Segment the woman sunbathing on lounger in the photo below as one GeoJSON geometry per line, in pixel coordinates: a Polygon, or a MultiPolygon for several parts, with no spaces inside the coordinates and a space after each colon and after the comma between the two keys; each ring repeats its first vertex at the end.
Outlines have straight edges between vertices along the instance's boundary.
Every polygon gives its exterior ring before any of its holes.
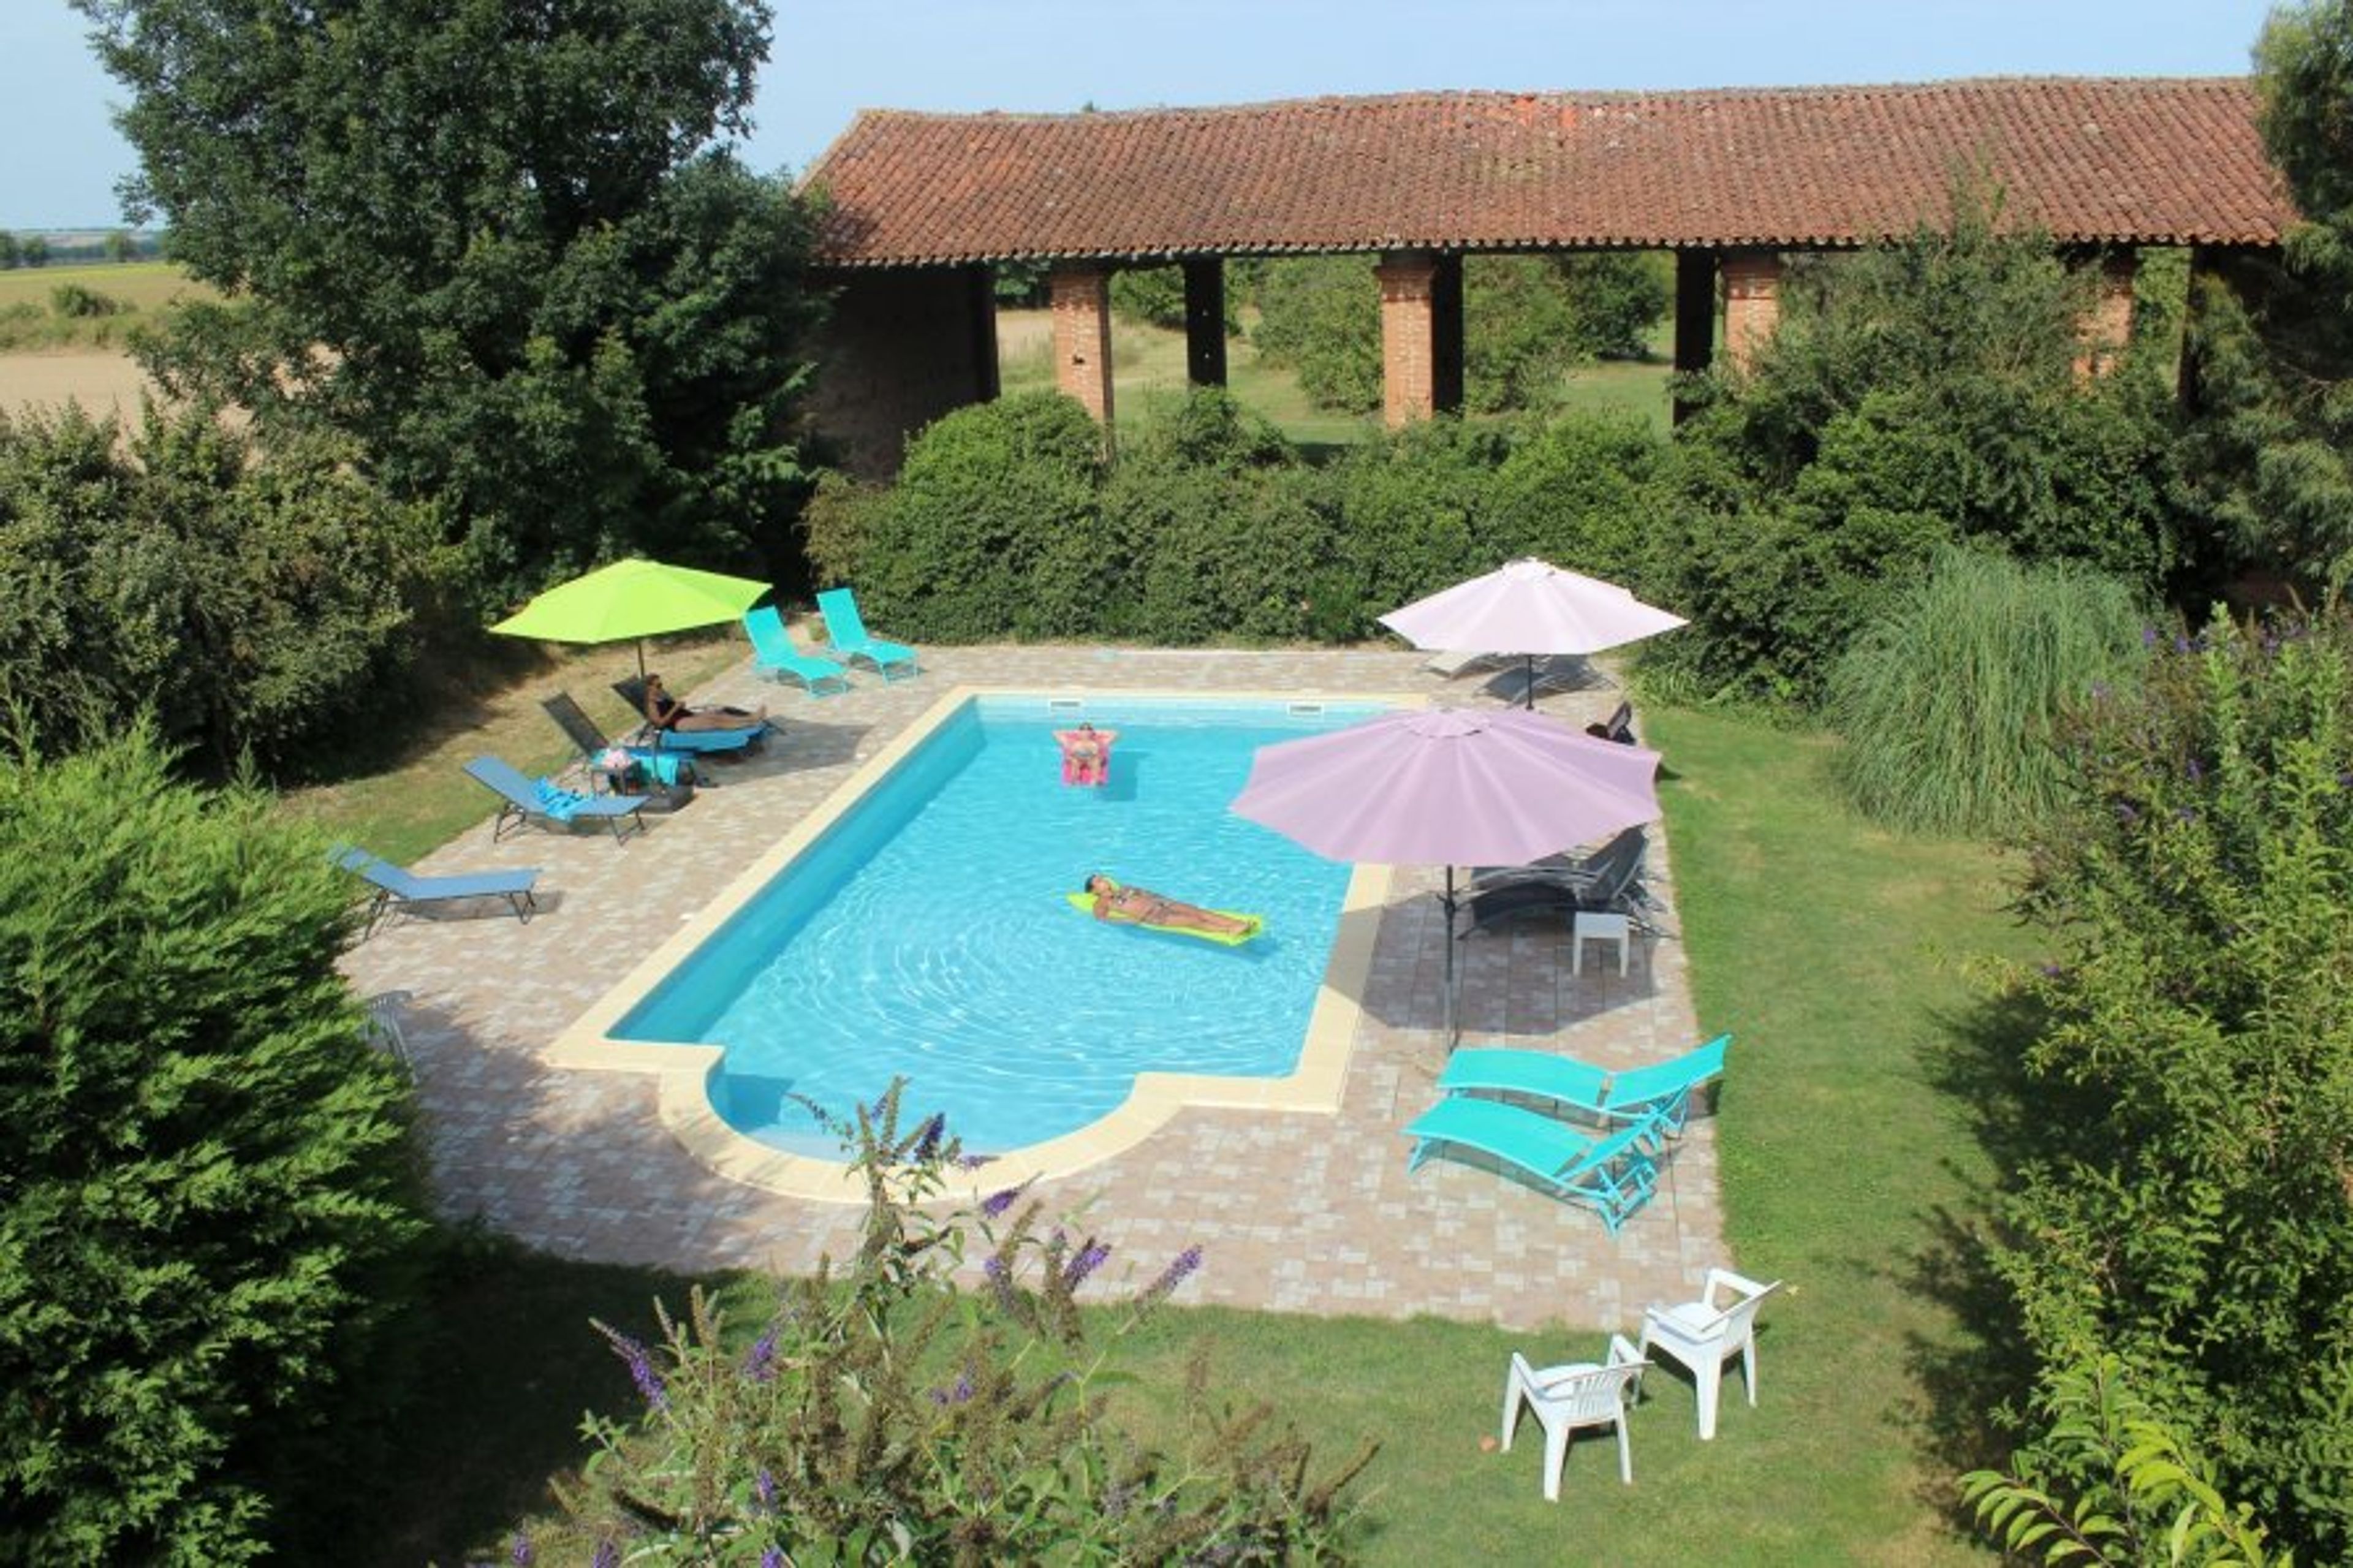
{"type": "Polygon", "coordinates": [[[648,723],[657,730],[703,731],[741,729],[766,722],[765,705],[755,712],[734,708],[691,710],[667,692],[659,674],[649,674],[645,679],[645,717],[648,723]]]}
{"type": "Polygon", "coordinates": [[[1197,931],[1219,935],[1240,935],[1255,930],[1257,921],[1208,910],[1133,886],[1124,886],[1097,872],[1087,877],[1082,890],[1094,896],[1094,917],[1104,921],[1197,931]]]}

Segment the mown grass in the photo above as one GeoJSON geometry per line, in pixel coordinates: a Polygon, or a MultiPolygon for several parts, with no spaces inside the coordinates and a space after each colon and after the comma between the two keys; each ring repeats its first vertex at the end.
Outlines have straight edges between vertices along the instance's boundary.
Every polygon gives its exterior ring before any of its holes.
{"type": "Polygon", "coordinates": [[[190,300],[218,298],[215,290],[190,279],[182,268],[172,263],[149,261],[0,269],[0,352],[33,352],[71,349],[121,349],[132,327],[153,321],[177,305],[190,300]],[[54,303],[59,289],[85,289],[121,307],[115,314],[87,316],[63,315],[54,303]]]}
{"type": "MultiPolygon", "coordinates": [[[[1647,713],[1647,734],[1672,760],[1665,795],[1682,940],[1688,945],[1703,1028],[1736,1033],[1718,1125],[1732,1257],[1743,1269],[1791,1282],[1763,1320],[1759,1407],[1730,1392],[1717,1440],[1698,1442],[1690,1384],[1670,1370],[1652,1373],[1633,1423],[1636,1485],[1620,1488],[1607,1435],[1573,1448],[1560,1505],[1540,1500],[1537,1447],[1488,1454],[1507,1352],[1521,1348],[1541,1362],[1597,1355],[1604,1335],[1587,1329],[1529,1335],[1431,1319],[1398,1322],[1200,1309],[1164,1311],[1116,1348],[1113,1365],[1137,1377],[1119,1408],[1144,1433],[1166,1430],[1190,1357],[1206,1353],[1218,1387],[1273,1404],[1336,1463],[1369,1436],[1383,1448],[1360,1487],[1363,1554],[1370,1563],[1578,1561],[1628,1564],[1936,1563],[1988,1560],[1953,1524],[1950,1479],[1983,1412],[1935,1370],[1985,1356],[1940,1261],[1992,1173],[1948,1068],[1953,1042],[1979,1016],[1971,959],[2019,952],[2022,939],[2002,911],[2004,865],[1981,844],[1881,833],[1831,804],[1829,740],[1716,713],[1647,713]]],[[[585,1320],[657,1293],[682,1301],[684,1283],[516,1258],[491,1266],[468,1285],[467,1315],[506,1323],[531,1317],[554,1354],[475,1354],[437,1368],[429,1429],[417,1432],[411,1509],[386,1530],[414,1562],[421,1542],[441,1562],[486,1559],[505,1548],[491,1502],[533,1497],[551,1455],[547,1410],[612,1409],[628,1395],[585,1320]],[[427,1484],[438,1466],[469,1502],[462,1508],[427,1484]]],[[[765,1315],[765,1285],[733,1278],[733,1321],[750,1334],[765,1315]]],[[[543,1505],[525,1523],[559,1531],[543,1505]]]]}
{"type": "MultiPolygon", "coordinates": [[[[1319,408],[1303,393],[1293,373],[1262,363],[1247,336],[1228,342],[1228,388],[1240,403],[1271,421],[1296,445],[1323,449],[1361,442],[1381,430],[1379,415],[1352,415],[1319,408]]],[[[1131,432],[1186,395],[1188,389],[1185,339],[1180,331],[1122,321],[1113,328],[1113,425],[1117,431],[1131,432]]],[[[1593,413],[1632,413],[1662,433],[1669,428],[1668,367],[1656,358],[1637,362],[1611,362],[1581,366],[1566,375],[1558,391],[1558,405],[1567,410],[1593,413]]],[[[1025,320],[1043,313],[1007,311],[999,315],[1003,335],[1029,345],[1009,350],[1000,357],[1000,386],[1008,394],[1052,386],[1051,346],[1025,320]]]]}

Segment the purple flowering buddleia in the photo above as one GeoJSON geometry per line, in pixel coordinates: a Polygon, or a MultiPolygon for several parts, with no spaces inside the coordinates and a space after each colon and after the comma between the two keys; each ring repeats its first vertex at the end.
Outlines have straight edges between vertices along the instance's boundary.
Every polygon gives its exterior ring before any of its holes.
{"type": "Polygon", "coordinates": [[[633,1384],[649,1408],[665,1411],[668,1407],[666,1389],[645,1345],[629,1336],[599,1323],[597,1327],[606,1336],[615,1351],[628,1365],[633,1384]]]}
{"type": "Polygon", "coordinates": [[[620,1568],[622,1559],[619,1547],[610,1540],[600,1540],[591,1559],[590,1568],[620,1568]]]}
{"type": "Polygon", "coordinates": [[[772,1323],[748,1350],[742,1370],[744,1376],[750,1381],[765,1384],[775,1376],[774,1360],[778,1340],[778,1325],[772,1323]]]}
{"type": "Polygon", "coordinates": [[[760,1560],[760,1568],[785,1568],[786,1559],[781,1548],[772,1545],[764,1549],[760,1560]]]}
{"type": "Polygon", "coordinates": [[[913,1158],[919,1163],[929,1162],[936,1156],[944,1134],[944,1114],[935,1113],[923,1123],[913,1152],[913,1158]]]}
{"type": "Polygon", "coordinates": [[[778,1488],[775,1474],[764,1467],[755,1475],[754,1490],[758,1506],[763,1512],[774,1514],[778,1488]]]}
{"type": "Polygon", "coordinates": [[[1112,1250],[1110,1246],[1091,1239],[1065,1267],[1063,1273],[1063,1283],[1068,1289],[1074,1291],[1106,1260],[1112,1250]]]}
{"type": "Polygon", "coordinates": [[[984,1275],[992,1288],[1001,1307],[1010,1311],[1016,1305],[1016,1289],[1010,1270],[1002,1257],[993,1256],[987,1259],[984,1268],[984,1275]]]}
{"type": "Polygon", "coordinates": [[[1156,1300],[1170,1294],[1201,1267],[1203,1249],[1197,1244],[1187,1248],[1174,1258],[1146,1293],[1156,1300]]]}
{"type": "Polygon", "coordinates": [[[535,1554],[529,1538],[525,1535],[518,1533],[513,1539],[510,1553],[510,1561],[519,1568],[530,1568],[535,1560],[535,1554]]]}
{"type": "Polygon", "coordinates": [[[994,1219],[1001,1217],[1019,1198],[1026,1186],[1026,1183],[1021,1185],[1001,1190],[984,1199],[979,1210],[986,1218],[994,1219]]]}

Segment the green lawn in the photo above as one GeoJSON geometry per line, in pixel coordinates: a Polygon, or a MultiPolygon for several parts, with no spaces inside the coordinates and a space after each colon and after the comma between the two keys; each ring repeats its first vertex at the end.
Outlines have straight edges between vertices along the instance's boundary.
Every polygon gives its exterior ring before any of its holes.
{"type": "MultiPolygon", "coordinates": [[[[1957,1035],[1978,1016],[1967,961],[2017,951],[2021,939],[2001,910],[2003,864],[1981,844],[1894,837],[1862,826],[1834,804],[1824,738],[1723,715],[1661,710],[1644,717],[1673,770],[1665,790],[1681,930],[1690,950],[1704,1027],[1736,1032],[1719,1115],[1732,1251],[1744,1270],[1790,1281],[1763,1319],[1760,1407],[1751,1412],[1731,1390],[1716,1442],[1696,1441],[1690,1386],[1670,1370],[1651,1374],[1633,1426],[1636,1485],[1620,1488],[1607,1435],[1573,1449],[1559,1506],[1540,1500],[1537,1450],[1487,1454],[1507,1352],[1521,1347],[1540,1361],[1598,1353],[1599,1332],[1519,1335],[1460,1322],[1321,1319],[1204,1309],[1165,1312],[1120,1346],[1114,1361],[1143,1380],[1123,1406],[1148,1431],[1197,1348],[1208,1352],[1219,1386],[1272,1401],[1336,1461],[1370,1436],[1383,1450],[1360,1486],[1364,1556],[1373,1563],[1579,1561],[1624,1564],[1986,1562],[1989,1555],[1949,1531],[1951,1443],[1973,1436],[1982,1415],[1929,1370],[1975,1352],[1939,1260],[1990,1170],[1943,1068],[1957,1035]]],[[[556,1433],[585,1407],[626,1408],[627,1380],[586,1324],[591,1313],[643,1326],[651,1296],[682,1301],[683,1281],[506,1255],[481,1260],[443,1301],[439,1332],[454,1338],[408,1436],[376,1562],[486,1560],[504,1552],[503,1523],[522,1509],[550,1525],[540,1480],[565,1455],[556,1433]]],[[[757,1324],[765,1287],[737,1278],[735,1322],[757,1324]]]]}

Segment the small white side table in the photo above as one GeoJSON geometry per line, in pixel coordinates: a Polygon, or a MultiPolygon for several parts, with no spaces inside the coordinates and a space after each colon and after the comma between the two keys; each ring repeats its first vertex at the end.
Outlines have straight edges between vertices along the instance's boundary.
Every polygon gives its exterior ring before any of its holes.
{"type": "Polygon", "coordinates": [[[1630,921],[1627,915],[1578,910],[1572,917],[1572,975],[1581,975],[1584,947],[1588,940],[1616,944],[1619,972],[1622,978],[1629,973],[1630,921]]]}

